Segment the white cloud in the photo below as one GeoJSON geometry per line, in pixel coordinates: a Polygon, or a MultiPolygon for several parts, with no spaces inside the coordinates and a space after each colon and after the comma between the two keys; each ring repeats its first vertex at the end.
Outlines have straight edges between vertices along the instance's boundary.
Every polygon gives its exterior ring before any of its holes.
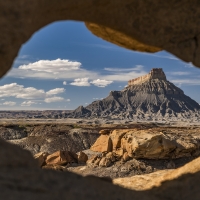
{"type": "Polygon", "coordinates": [[[94,100],[98,100],[100,98],[93,98],[94,100]]]}
{"type": "Polygon", "coordinates": [[[48,96],[59,94],[65,92],[65,89],[63,88],[57,88],[50,90],[47,92],[46,93],[47,97],[48,96]]]}
{"type": "Polygon", "coordinates": [[[2,104],[8,106],[12,106],[16,105],[16,102],[11,101],[7,101],[2,104]]]}
{"type": "Polygon", "coordinates": [[[32,101],[25,101],[21,103],[21,106],[31,106],[33,104],[38,104],[36,102],[32,101]]]}
{"type": "Polygon", "coordinates": [[[59,79],[63,80],[64,79],[63,85],[65,85],[65,82],[74,80],[75,81],[71,83],[71,85],[82,86],[90,86],[89,80],[90,81],[96,80],[98,79],[112,81],[127,81],[130,79],[137,78],[135,77],[141,76],[147,73],[143,68],[143,66],[139,65],[134,66],[136,67],[130,68],[105,68],[105,70],[109,72],[109,71],[113,73],[111,75],[110,73],[106,75],[96,71],[92,71],[85,69],[81,68],[81,63],[76,61],[73,61],[57,59],[55,60],[41,60],[36,62],[30,63],[26,65],[22,65],[17,68],[12,68],[10,72],[6,75],[9,77],[22,78],[26,78],[49,79],[59,79]],[[87,79],[84,77],[88,77],[88,81],[84,79],[87,79]]]}
{"type": "MultiPolygon", "coordinates": [[[[43,90],[38,89],[31,87],[27,87],[26,89],[23,85],[19,85],[16,83],[10,83],[12,84],[8,84],[1,86],[0,87],[0,97],[12,97],[24,99],[30,99],[29,101],[25,101],[21,103],[21,106],[30,106],[33,104],[37,104],[36,101],[44,101],[47,103],[64,101],[64,98],[55,96],[56,97],[51,97],[51,95],[56,95],[64,92],[66,90],[63,88],[57,88],[50,90],[46,92],[43,90]],[[30,100],[32,99],[35,99],[35,101],[30,100]]],[[[7,101],[2,104],[4,105],[16,105],[12,103],[14,102],[7,101]]],[[[70,99],[66,99],[67,102],[70,102],[70,99]]],[[[3,100],[5,99],[0,99],[3,100]]]]}
{"type": "Polygon", "coordinates": [[[58,102],[64,101],[64,98],[62,97],[51,97],[49,98],[45,98],[45,100],[43,100],[47,103],[58,102]]]}
{"type": "Polygon", "coordinates": [[[42,90],[35,89],[37,88],[29,87],[25,88],[23,85],[19,85],[16,83],[10,83],[12,84],[8,84],[1,86],[0,87],[0,97],[13,97],[25,99],[29,99],[44,98],[46,94],[45,95],[45,91],[41,89],[42,90]]]}
{"type": "Polygon", "coordinates": [[[22,92],[24,93],[18,94],[17,93],[16,98],[29,99],[43,98],[45,95],[45,94],[44,90],[40,89],[42,90],[35,89],[37,88],[29,87],[28,88],[24,88],[22,92]]]}
{"type": "Polygon", "coordinates": [[[91,83],[98,87],[105,87],[113,82],[113,81],[104,80],[98,79],[96,80],[94,80],[89,83],[91,83]]]}
{"type": "Polygon", "coordinates": [[[67,82],[65,81],[63,81],[63,85],[67,85],[67,82]]]}
{"type": "Polygon", "coordinates": [[[81,64],[80,62],[76,62],[67,60],[62,60],[58,58],[59,59],[53,60],[40,60],[36,62],[28,64],[29,65],[23,65],[19,66],[19,69],[29,70],[36,71],[50,72],[56,74],[60,71],[62,72],[65,71],[75,70],[79,69],[81,64]]]}
{"type": "Polygon", "coordinates": [[[70,85],[79,86],[90,86],[90,83],[88,81],[89,78],[78,78],[73,80],[75,81],[71,83],[70,84],[70,85]]]}
{"type": "Polygon", "coordinates": [[[48,79],[72,79],[88,77],[89,76],[94,77],[98,76],[96,72],[89,71],[81,68],[81,63],[76,61],[71,61],[63,59],[58,59],[54,60],[42,60],[24,65],[22,65],[17,68],[14,68],[6,75],[12,77],[25,78],[29,78],[48,79]]]}

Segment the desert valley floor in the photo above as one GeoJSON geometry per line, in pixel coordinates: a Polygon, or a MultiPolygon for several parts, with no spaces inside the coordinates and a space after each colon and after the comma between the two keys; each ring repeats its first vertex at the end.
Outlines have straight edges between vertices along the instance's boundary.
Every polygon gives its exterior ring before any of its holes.
{"type": "Polygon", "coordinates": [[[55,170],[64,172],[69,171],[85,176],[97,176],[113,182],[127,188],[141,190],[146,188],[141,180],[149,183],[147,187],[151,187],[151,182],[150,180],[162,177],[167,173],[183,166],[187,163],[197,158],[200,154],[200,125],[194,123],[184,122],[171,122],[166,123],[150,122],[113,121],[111,124],[107,122],[81,119],[44,120],[17,120],[1,119],[0,124],[0,137],[31,152],[37,161],[39,166],[45,170],[55,170]],[[133,182],[140,180],[140,184],[133,184],[133,182]]]}

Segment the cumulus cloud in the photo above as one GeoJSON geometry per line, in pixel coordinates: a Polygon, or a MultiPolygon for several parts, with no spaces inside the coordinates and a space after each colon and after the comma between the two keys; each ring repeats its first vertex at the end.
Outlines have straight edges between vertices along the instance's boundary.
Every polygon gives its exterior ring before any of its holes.
{"type": "Polygon", "coordinates": [[[59,58],[55,60],[40,60],[36,62],[31,63],[22,65],[17,68],[13,68],[7,75],[8,76],[22,78],[29,78],[50,79],[75,79],[79,77],[81,78],[90,76],[92,77],[96,77],[98,73],[90,71],[81,68],[81,63],[76,61],[71,61],[64,59],[59,59],[59,58]]]}
{"type": "Polygon", "coordinates": [[[89,83],[91,83],[98,87],[105,87],[113,82],[113,81],[104,80],[98,79],[96,80],[94,80],[89,83]]]}
{"type": "Polygon", "coordinates": [[[68,102],[72,101],[70,99],[66,99],[67,103],[68,102]]]}
{"type": "Polygon", "coordinates": [[[7,101],[2,104],[8,106],[12,106],[16,105],[16,102],[11,101],[7,101]]]}
{"type": "Polygon", "coordinates": [[[19,66],[19,69],[29,70],[36,71],[50,72],[56,74],[60,71],[62,72],[65,71],[75,70],[79,69],[81,64],[80,62],[65,60],[64,59],[62,60],[58,58],[59,59],[53,60],[40,60],[36,62],[32,63],[30,63],[27,65],[23,65],[19,66]]]}
{"type": "Polygon", "coordinates": [[[62,97],[58,97],[54,96],[56,97],[45,98],[45,100],[43,100],[47,103],[58,102],[64,101],[64,98],[62,97]]]}
{"type": "Polygon", "coordinates": [[[36,102],[32,101],[25,101],[21,103],[21,106],[31,106],[33,104],[38,104],[36,102]]]}
{"type": "Polygon", "coordinates": [[[51,90],[50,89],[47,93],[46,91],[47,96],[55,95],[65,92],[65,89],[63,88],[56,88],[51,90]]]}
{"type": "Polygon", "coordinates": [[[79,86],[90,86],[90,83],[88,82],[89,78],[78,78],[73,80],[75,81],[71,83],[70,84],[70,85],[79,86]]]}
{"type": "MultiPolygon", "coordinates": [[[[21,106],[30,106],[38,103],[35,101],[44,101],[47,103],[64,101],[64,98],[62,97],[58,97],[56,96],[52,97],[52,95],[56,95],[64,92],[66,90],[63,88],[57,88],[50,90],[46,92],[44,90],[38,89],[31,87],[27,87],[26,89],[23,85],[19,85],[16,83],[10,83],[12,84],[8,84],[1,86],[0,87],[0,97],[13,97],[17,98],[26,99],[30,101],[25,101],[21,103],[21,106]],[[35,99],[33,102],[32,99],[35,99]]],[[[7,101],[2,104],[12,106],[16,104],[17,103],[13,102],[7,101]]],[[[66,99],[67,102],[70,102],[70,99],[66,99]]],[[[5,99],[0,99],[3,100],[5,99]]]]}
{"type": "Polygon", "coordinates": [[[12,84],[8,84],[1,86],[0,87],[0,97],[12,97],[25,99],[29,99],[44,98],[46,94],[45,95],[45,91],[41,89],[42,90],[35,89],[37,88],[29,87],[25,88],[23,85],[19,85],[16,83],[10,83],[12,84]]]}
{"type": "Polygon", "coordinates": [[[111,81],[126,81],[133,78],[146,74],[148,72],[144,71],[144,70],[142,65],[136,65],[135,67],[131,68],[105,68],[106,71],[108,71],[108,74],[102,74],[99,72],[85,69],[82,67],[80,62],[75,61],[71,61],[63,59],[57,59],[55,60],[42,60],[35,62],[27,64],[22,65],[17,68],[13,68],[7,75],[8,77],[23,78],[27,78],[50,79],[59,79],[64,80],[63,85],[67,84],[68,79],[70,81],[74,80],[74,82],[70,85],[84,86],[88,86],[91,84],[88,82],[99,79],[111,81]],[[89,81],[85,81],[84,82],[85,77],[87,77],[89,81]],[[112,74],[109,73],[112,72],[112,74]]]}

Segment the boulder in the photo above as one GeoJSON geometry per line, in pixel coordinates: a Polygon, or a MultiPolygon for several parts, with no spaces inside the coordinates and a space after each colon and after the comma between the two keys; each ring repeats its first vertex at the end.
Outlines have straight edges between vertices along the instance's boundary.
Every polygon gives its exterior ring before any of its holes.
{"type": "Polygon", "coordinates": [[[198,145],[197,140],[193,139],[183,138],[179,138],[175,141],[177,142],[177,147],[175,152],[176,158],[183,157],[187,157],[191,156],[192,153],[197,150],[198,147],[199,149],[199,143],[198,145]]]}
{"type": "Polygon", "coordinates": [[[113,150],[115,150],[121,147],[121,140],[123,136],[127,133],[127,129],[123,130],[124,129],[116,129],[118,130],[113,130],[111,134],[110,133],[110,137],[112,141],[113,150]]]}
{"type": "Polygon", "coordinates": [[[168,138],[163,134],[159,132],[155,131],[147,130],[134,131],[130,130],[126,134],[122,139],[121,141],[121,145],[123,149],[127,152],[129,157],[139,158],[156,159],[163,159],[170,158],[171,156],[170,152],[171,152],[176,149],[176,141],[172,139],[168,138]]]}
{"type": "Polygon", "coordinates": [[[115,153],[111,152],[107,153],[105,157],[111,161],[111,162],[115,162],[116,161],[115,157],[115,153]]]}
{"type": "Polygon", "coordinates": [[[123,155],[124,154],[124,150],[121,148],[118,149],[114,151],[116,156],[116,158],[117,156],[119,160],[123,155]]]}
{"type": "Polygon", "coordinates": [[[101,167],[109,167],[112,163],[112,162],[109,158],[105,157],[104,157],[100,160],[99,165],[101,167]]]}
{"type": "Polygon", "coordinates": [[[122,161],[126,161],[125,162],[129,160],[130,158],[127,152],[126,151],[123,155],[122,159],[124,160],[122,161]]]}
{"type": "Polygon", "coordinates": [[[69,163],[77,162],[78,156],[74,153],[67,151],[59,151],[55,152],[52,154],[48,156],[47,156],[46,160],[46,164],[49,165],[63,165],[69,163]]]}
{"type": "Polygon", "coordinates": [[[98,166],[99,166],[99,162],[101,161],[102,157],[101,155],[97,155],[93,156],[89,159],[87,160],[86,164],[89,166],[95,166],[93,167],[98,166]]]}
{"type": "Polygon", "coordinates": [[[49,154],[45,152],[41,152],[36,154],[35,153],[34,158],[37,160],[39,167],[43,167],[41,166],[45,165],[45,161],[47,157],[49,154]]]}
{"type": "Polygon", "coordinates": [[[67,160],[65,156],[64,151],[56,151],[58,152],[54,152],[54,153],[49,155],[48,157],[47,155],[46,164],[49,165],[57,165],[55,164],[60,165],[62,165],[67,163],[67,160]]]}
{"type": "Polygon", "coordinates": [[[93,151],[102,152],[111,152],[112,150],[112,142],[109,136],[110,135],[101,135],[96,141],[90,149],[93,151]]]}
{"type": "Polygon", "coordinates": [[[88,157],[85,153],[81,151],[82,152],[80,152],[76,155],[78,155],[78,163],[82,164],[80,163],[86,163],[88,159],[88,157]]]}
{"type": "Polygon", "coordinates": [[[191,136],[185,135],[181,137],[174,137],[174,135],[170,133],[168,134],[164,134],[158,129],[137,130],[137,129],[119,129],[114,131],[109,135],[101,135],[94,144],[91,148],[91,150],[101,152],[111,152],[111,151],[115,153],[115,157],[118,161],[122,157],[126,160],[129,158],[134,158],[157,159],[172,159],[184,157],[189,157],[192,155],[199,155],[199,150],[200,144],[199,139],[191,136]]]}

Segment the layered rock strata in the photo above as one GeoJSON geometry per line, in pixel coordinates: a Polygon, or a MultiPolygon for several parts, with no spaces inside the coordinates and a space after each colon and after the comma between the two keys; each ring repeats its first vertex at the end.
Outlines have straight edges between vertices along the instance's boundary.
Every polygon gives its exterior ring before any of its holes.
{"type": "Polygon", "coordinates": [[[91,148],[92,151],[101,152],[101,155],[97,155],[92,158],[88,160],[88,164],[107,167],[111,165],[115,162],[122,159],[125,162],[131,159],[175,159],[185,157],[197,156],[200,155],[200,140],[199,136],[190,136],[184,135],[177,137],[172,134],[167,134],[161,131],[153,129],[144,130],[130,129],[120,129],[112,131],[110,134],[100,136],[91,148]]]}

